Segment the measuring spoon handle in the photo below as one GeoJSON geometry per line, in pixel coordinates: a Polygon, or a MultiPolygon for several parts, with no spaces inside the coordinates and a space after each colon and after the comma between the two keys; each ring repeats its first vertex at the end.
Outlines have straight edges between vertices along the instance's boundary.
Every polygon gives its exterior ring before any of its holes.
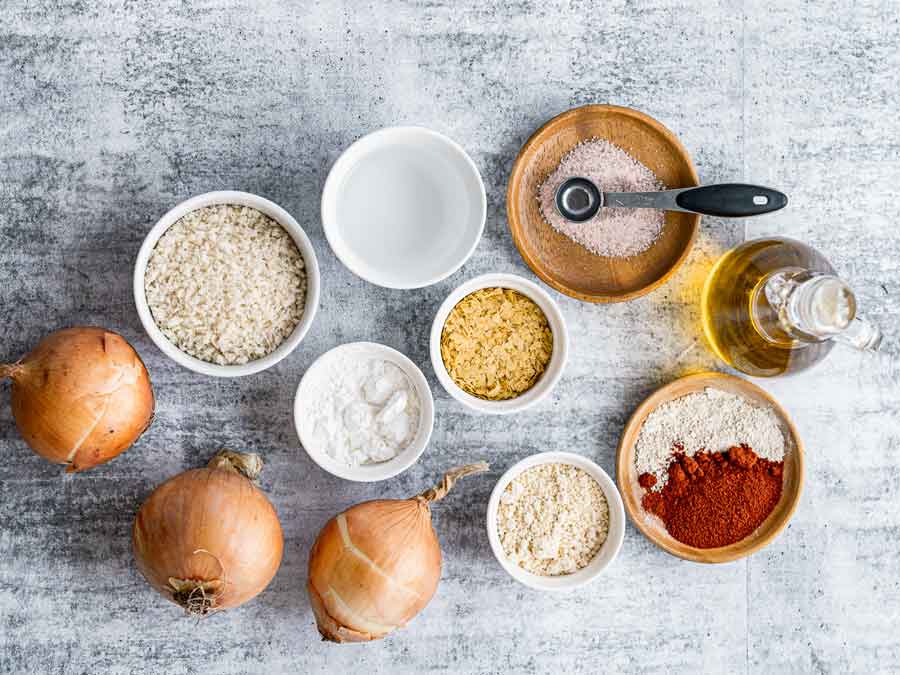
{"type": "Polygon", "coordinates": [[[770,213],[785,207],[789,198],[783,193],[767,187],[735,183],[724,183],[656,192],[614,193],[603,193],[603,207],[618,208],[653,208],[673,211],[690,212],[719,217],[746,217],[770,213]]]}

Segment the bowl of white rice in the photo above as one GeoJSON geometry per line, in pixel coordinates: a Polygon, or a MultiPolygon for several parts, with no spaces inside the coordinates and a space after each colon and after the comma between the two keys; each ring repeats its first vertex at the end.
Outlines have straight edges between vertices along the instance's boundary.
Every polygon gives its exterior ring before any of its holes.
{"type": "Polygon", "coordinates": [[[235,191],[218,191],[199,195],[174,207],[159,220],[146,237],[139,252],[134,270],[134,296],[140,320],[151,339],[167,356],[188,369],[211,376],[232,377],[254,374],[275,365],[293,351],[305,336],[315,316],[319,300],[320,274],[312,243],[295,219],[277,204],[256,195],[235,191]]]}

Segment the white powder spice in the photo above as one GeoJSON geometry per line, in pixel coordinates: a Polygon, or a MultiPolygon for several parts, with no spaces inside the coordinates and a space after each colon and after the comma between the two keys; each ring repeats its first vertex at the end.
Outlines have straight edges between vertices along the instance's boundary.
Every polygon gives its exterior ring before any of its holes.
{"type": "Polygon", "coordinates": [[[727,451],[731,447],[746,444],[761,458],[776,462],[784,459],[786,443],[779,419],[771,406],[760,406],[743,396],[708,387],[702,391],[685,395],[661,405],[648,415],[642,426],[635,448],[635,466],[638,476],[648,472],[658,479],[653,489],[660,490],[668,480],[667,470],[675,451],[674,444],[679,444],[688,457],[702,451],[711,453],[727,451]]]}
{"type": "Polygon", "coordinates": [[[589,564],[606,540],[609,527],[609,509],[605,495],[596,480],[580,468],[564,463],[547,463],[525,470],[509,483],[500,498],[497,517],[498,534],[505,554],[513,562],[527,571],[542,576],[556,576],[574,573],[589,564]]]}
{"type": "Polygon", "coordinates": [[[269,355],[289,336],[302,318],[305,306],[307,281],[304,260],[293,239],[278,223],[256,209],[237,205],[215,205],[192,211],[171,226],[160,239],[150,256],[145,275],[146,298],[155,322],[162,332],[181,350],[201,360],[222,365],[242,364],[269,355]]]}
{"type": "Polygon", "coordinates": [[[309,387],[304,386],[304,391],[315,393],[315,398],[304,402],[300,422],[303,428],[303,437],[337,461],[348,466],[377,463],[390,460],[405,450],[415,439],[420,426],[421,404],[416,387],[398,365],[379,358],[372,358],[358,353],[346,353],[329,361],[326,367],[321,368],[309,387]]]}
{"type": "Polygon", "coordinates": [[[597,184],[603,192],[639,192],[665,190],[664,186],[650,169],[636,160],[622,149],[606,140],[595,138],[578,144],[564,156],[556,170],[552,172],[539,188],[538,199],[543,217],[554,229],[580,244],[596,255],[611,257],[632,257],[645,251],[659,238],[665,223],[665,212],[653,209],[611,208],[603,207],[593,218],[581,223],[569,222],[556,211],[555,197],[558,187],[567,179],[575,176],[587,178],[597,184]]]}

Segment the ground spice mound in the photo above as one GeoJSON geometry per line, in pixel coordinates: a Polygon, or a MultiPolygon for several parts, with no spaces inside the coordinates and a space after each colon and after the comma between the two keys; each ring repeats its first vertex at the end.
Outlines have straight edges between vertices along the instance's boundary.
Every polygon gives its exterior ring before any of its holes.
{"type": "Polygon", "coordinates": [[[659,237],[665,223],[665,212],[653,209],[603,208],[592,218],[582,223],[570,222],[557,212],[555,202],[556,191],[564,181],[574,176],[589,178],[605,192],[640,192],[665,190],[665,187],[650,169],[632,157],[624,150],[604,139],[593,138],[578,144],[563,157],[559,165],[539,187],[537,197],[542,215],[549,225],[596,255],[612,257],[629,257],[637,255],[648,249],[659,237]]]}
{"type": "Polygon", "coordinates": [[[662,490],[656,491],[651,490],[656,481],[652,474],[642,474],[638,482],[646,491],[642,501],[643,508],[661,519],[670,535],[681,542],[697,548],[712,548],[730,545],[747,537],[762,524],[778,503],[782,492],[783,461],[772,461],[760,458],[749,446],[732,446],[727,452],[697,453],[691,457],[677,451],[668,468],[668,480],[662,490]]]}

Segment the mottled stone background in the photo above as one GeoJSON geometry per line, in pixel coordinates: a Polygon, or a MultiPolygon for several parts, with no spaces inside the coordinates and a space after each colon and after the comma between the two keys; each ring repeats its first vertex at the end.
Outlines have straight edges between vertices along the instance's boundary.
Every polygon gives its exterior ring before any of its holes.
{"type": "Polygon", "coordinates": [[[0,360],[14,360],[52,329],[76,323],[101,324],[127,335],[148,363],[158,396],[157,422],[135,447],[109,465],[72,478],[30,453],[14,431],[5,384],[0,392],[0,671],[37,673],[540,672],[897,672],[900,667],[900,363],[898,359],[900,271],[897,201],[900,172],[900,28],[897,2],[611,1],[475,1],[299,2],[292,0],[2,0],[0,21],[0,360]],[[629,525],[621,556],[602,581],[575,595],[540,595],[512,582],[492,558],[481,521],[492,482],[514,461],[540,450],[571,450],[591,457],[612,473],[615,444],[630,411],[652,389],[690,370],[716,366],[697,333],[698,286],[715,255],[746,237],[779,231],[819,247],[853,283],[864,311],[886,330],[887,348],[876,357],[840,350],[808,375],[761,383],[790,409],[807,445],[806,491],[792,525],[770,548],[750,559],[713,568],[682,562],[657,549],[629,525]],[[571,330],[573,352],[563,379],[549,400],[513,420],[474,415],[449,398],[436,382],[426,352],[431,316],[451,288],[480,272],[505,270],[531,276],[510,240],[503,207],[506,181],[516,151],[535,128],[562,110],[590,101],[631,105],[660,119],[683,139],[704,181],[749,180],[780,187],[792,196],[788,210],[747,223],[706,219],[696,251],[674,281],[648,297],[622,305],[591,306],[557,295],[571,330]],[[313,239],[323,274],[323,298],[315,325],[297,352],[267,373],[230,382],[203,377],[177,367],[156,349],[141,329],[130,295],[132,265],[142,238],[159,216],[189,195],[229,187],[271,197],[294,215],[313,239]],[[484,238],[470,262],[444,283],[418,291],[388,291],[363,282],[344,269],[327,246],[318,217],[320,188],[336,154],[367,131],[401,122],[425,125],[451,135],[469,151],[485,178],[489,208],[484,238]],[[240,609],[196,624],[150,591],[132,564],[129,531],[134,512],[153,487],[169,476],[202,463],[221,444],[261,451],[268,464],[263,482],[287,531],[284,564],[261,597],[240,609]],[[447,466],[484,457],[493,463],[491,476],[474,478],[436,509],[435,522],[446,556],[440,592],[406,630],[378,644],[339,647],[319,642],[304,590],[307,549],[326,518],[358,500],[409,495],[427,486],[447,466]],[[333,345],[360,339],[380,341],[407,353],[429,376],[438,409],[432,446],[405,475],[374,486],[333,479],[310,462],[296,440],[290,414],[293,391],[310,361],[333,345]]]}

